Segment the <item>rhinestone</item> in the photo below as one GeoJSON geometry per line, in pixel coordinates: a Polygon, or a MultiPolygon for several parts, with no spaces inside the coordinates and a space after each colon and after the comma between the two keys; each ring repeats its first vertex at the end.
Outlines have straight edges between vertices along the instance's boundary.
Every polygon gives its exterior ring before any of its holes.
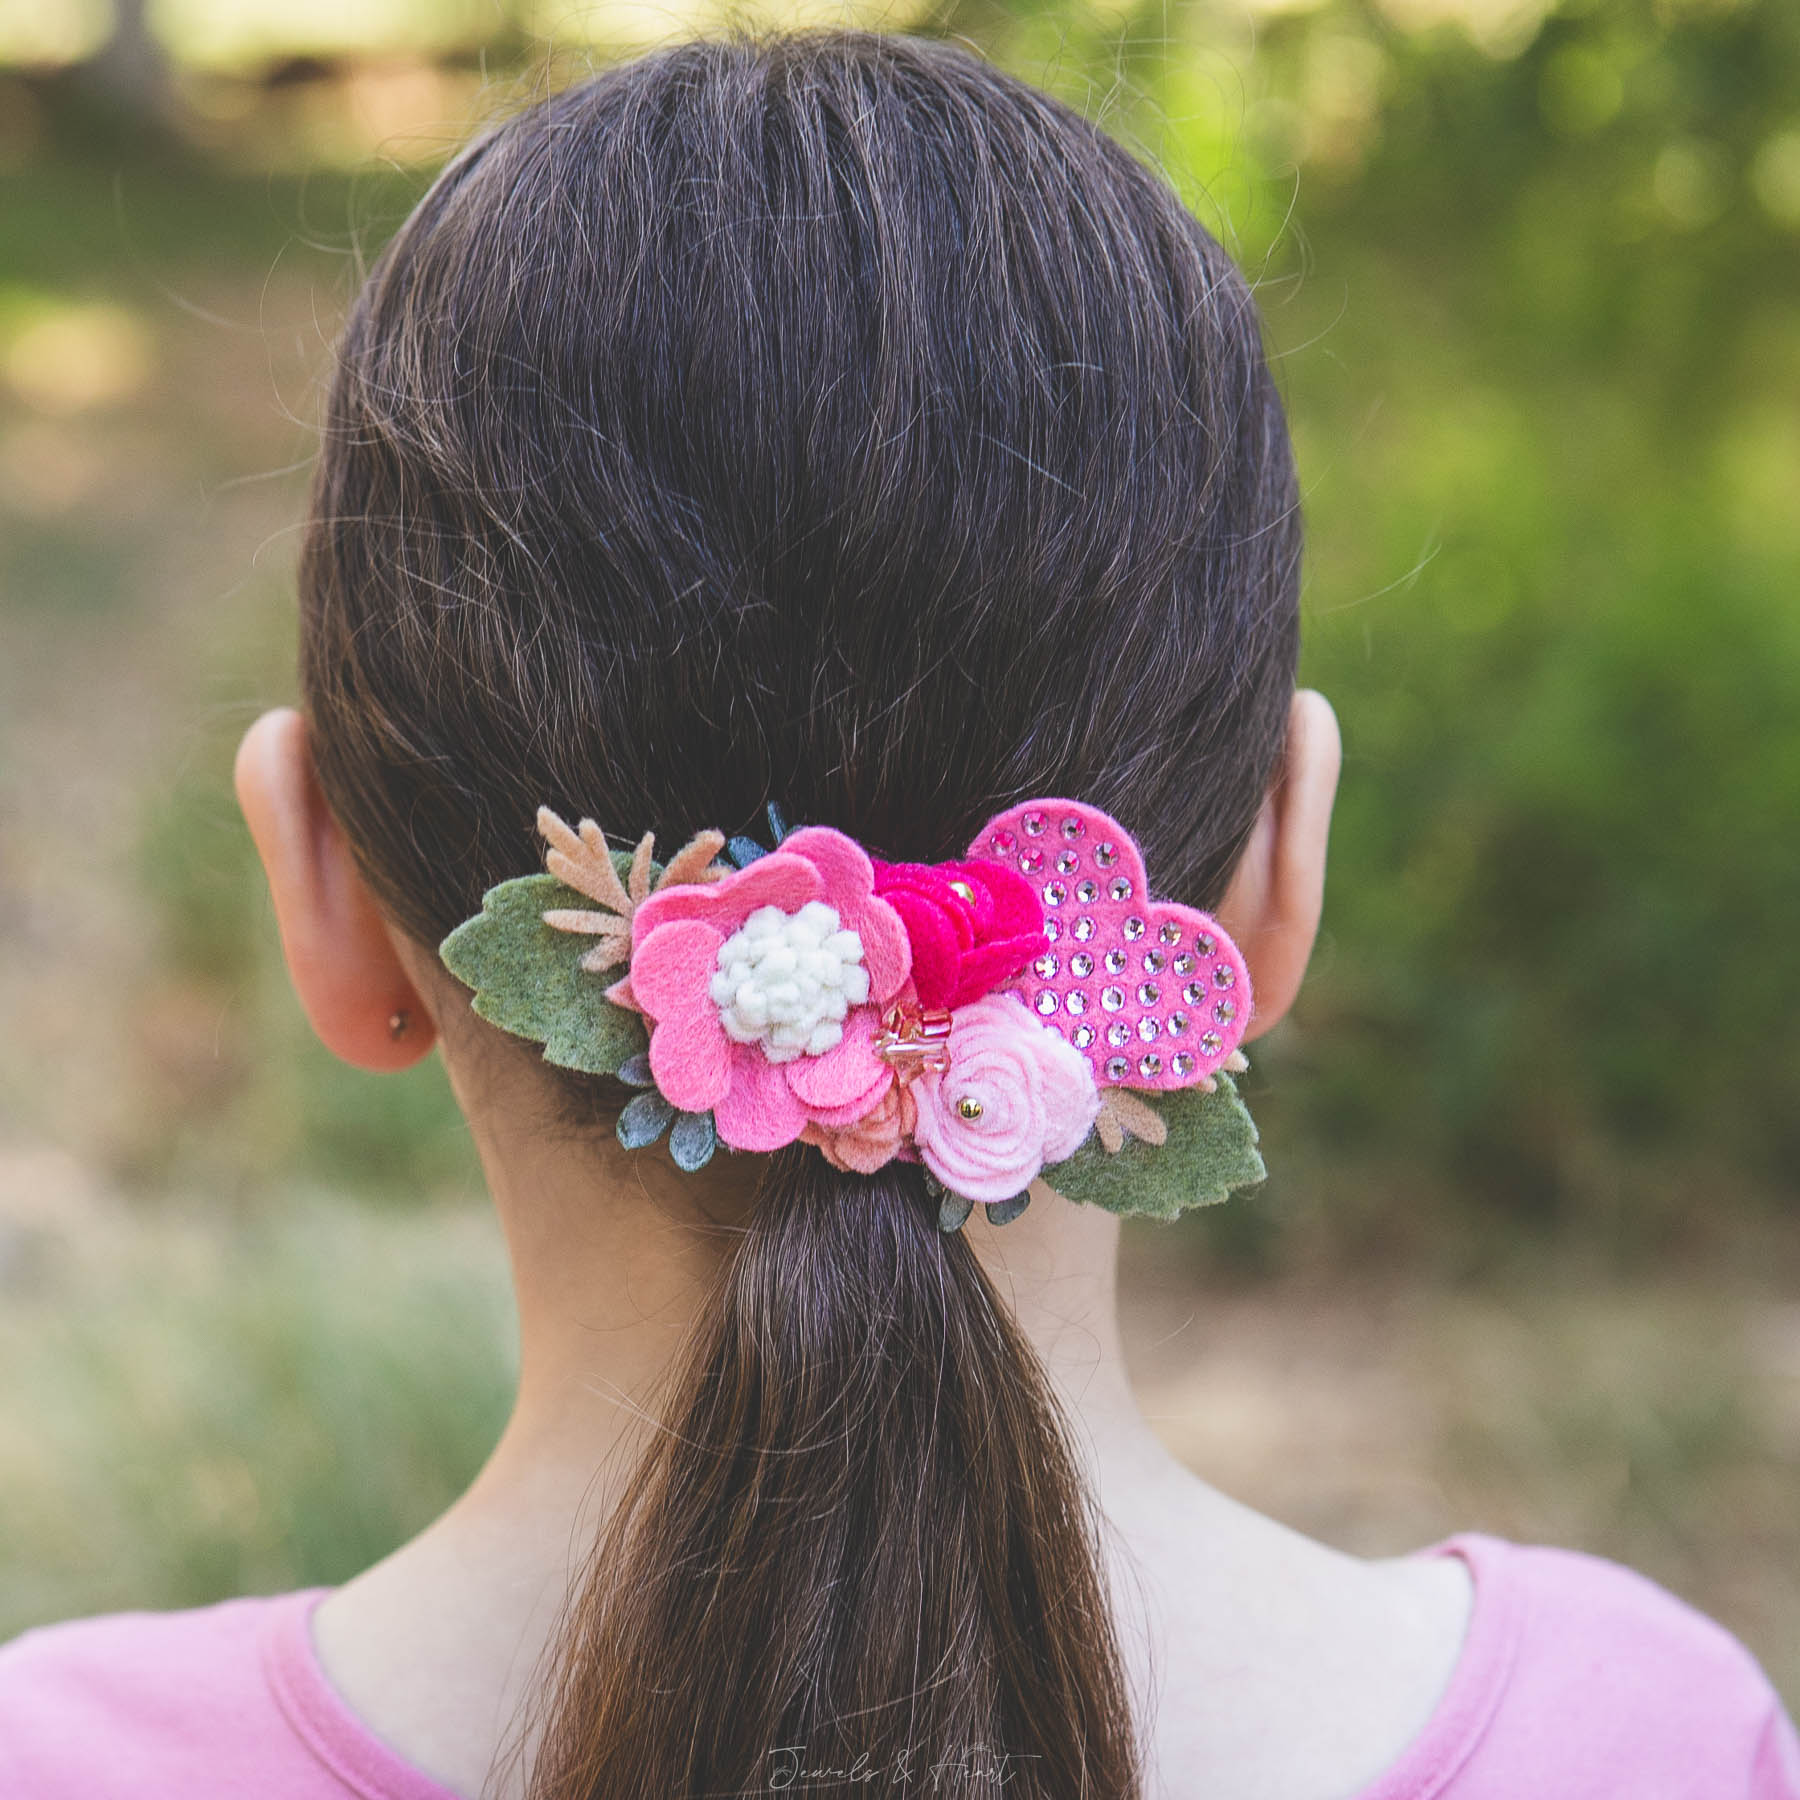
{"type": "Polygon", "coordinates": [[[1190,982],[1182,989],[1182,997],[1190,1005],[1199,1005],[1204,1003],[1205,991],[1203,984],[1196,982],[1190,982]]]}
{"type": "Polygon", "coordinates": [[[1096,864],[1103,868],[1109,868],[1116,862],[1118,855],[1117,847],[1108,840],[1097,845],[1093,853],[1096,864]]]}
{"type": "Polygon", "coordinates": [[[1141,938],[1147,928],[1143,919],[1134,915],[1124,921],[1122,927],[1122,933],[1127,940],[1135,941],[1141,938]]]}
{"type": "MultiPolygon", "coordinates": [[[[1084,1050],[1092,1046],[1095,1040],[1096,1033],[1091,1025],[1084,1023],[1075,1027],[1071,1035],[1071,1041],[1076,1047],[1084,1050]]],[[[1071,996],[1071,1001],[1078,996],[1071,996]]]]}
{"type": "Polygon", "coordinates": [[[1048,1016],[1055,1013],[1058,1008],[1058,996],[1054,990],[1047,988],[1039,991],[1035,1003],[1038,1014],[1048,1016]]]}
{"type": "Polygon", "coordinates": [[[1161,950],[1152,949],[1143,956],[1143,967],[1148,973],[1157,974],[1162,972],[1166,964],[1166,957],[1161,950]]]}
{"type": "Polygon", "coordinates": [[[1171,947],[1180,943],[1180,927],[1172,922],[1165,922],[1160,928],[1158,935],[1163,944],[1171,947]]]}
{"type": "Polygon", "coordinates": [[[1192,1072],[1194,1065],[1194,1057],[1186,1051],[1180,1051],[1171,1060],[1171,1071],[1178,1076],[1185,1076],[1192,1072]]]}
{"type": "Polygon", "coordinates": [[[1027,812],[1021,819],[1022,829],[1027,836],[1037,837],[1043,833],[1046,823],[1044,815],[1038,812],[1027,812]]]}
{"type": "Polygon", "coordinates": [[[1059,958],[1053,953],[1048,951],[1037,957],[1032,966],[1035,974],[1046,980],[1054,978],[1059,971],[1060,965],[1059,958]]]}
{"type": "Polygon", "coordinates": [[[1158,985],[1151,981],[1142,982],[1137,991],[1137,996],[1139,1004],[1146,1007],[1152,1007],[1156,1005],[1160,997],[1160,991],[1158,985]]]}
{"type": "Polygon", "coordinates": [[[1130,1072],[1128,1060],[1122,1056],[1114,1056],[1109,1058],[1105,1066],[1106,1078],[1115,1083],[1122,1082],[1130,1072]]]}
{"type": "Polygon", "coordinates": [[[1222,1000],[1214,1008],[1214,1017],[1216,1022],[1220,1024],[1229,1024],[1235,1017],[1235,1004],[1229,1000],[1222,1000]]]}
{"type": "Polygon", "coordinates": [[[1079,817],[1071,815],[1063,819],[1060,826],[1061,834],[1066,841],[1073,842],[1081,838],[1085,832],[1085,825],[1079,817]]]}
{"type": "Polygon", "coordinates": [[[1138,1025],[1138,1034],[1140,1038],[1147,1042],[1155,1040],[1160,1033],[1160,1026],[1158,1021],[1153,1015],[1146,1015],[1140,1018],[1138,1025]]]}
{"type": "Polygon", "coordinates": [[[1053,906],[1061,905],[1066,898],[1066,887],[1062,882],[1053,880],[1045,885],[1043,892],[1043,896],[1046,903],[1053,906]]]}
{"type": "Polygon", "coordinates": [[[1044,853],[1040,847],[1030,846],[1019,853],[1018,864],[1021,871],[1028,875],[1036,875],[1042,871],[1045,861],[1044,853]]]}
{"type": "Polygon", "coordinates": [[[1084,916],[1076,920],[1073,929],[1073,935],[1078,941],[1087,942],[1094,937],[1096,928],[1094,920],[1090,917],[1084,916]]]}
{"type": "Polygon", "coordinates": [[[1080,990],[1072,990],[1065,997],[1065,1007],[1068,1012],[1078,1015],[1085,1012],[1088,1002],[1087,994],[1080,990]]]}
{"type": "Polygon", "coordinates": [[[1127,965],[1127,958],[1125,952],[1115,947],[1106,953],[1105,964],[1108,973],[1113,974],[1123,973],[1127,965]]]}
{"type": "Polygon", "coordinates": [[[1122,1020],[1113,1020],[1106,1033],[1109,1044],[1115,1048],[1122,1048],[1131,1041],[1131,1028],[1122,1020]]]}
{"type": "Polygon", "coordinates": [[[1093,956],[1082,950],[1071,957],[1069,967],[1072,975],[1084,979],[1092,974],[1094,965],[1093,956]]]}
{"type": "Polygon", "coordinates": [[[1009,830],[1003,828],[994,832],[990,839],[990,849],[997,855],[1009,855],[1015,850],[1017,842],[1015,835],[1009,830]]]}
{"type": "Polygon", "coordinates": [[[1173,961],[1173,968],[1175,973],[1182,976],[1191,975],[1196,965],[1196,959],[1192,953],[1184,950],[1177,953],[1173,961]]]}
{"type": "Polygon", "coordinates": [[[1221,990],[1227,990],[1235,986],[1235,971],[1229,964],[1216,967],[1213,976],[1214,985],[1221,990]]]}
{"type": "Polygon", "coordinates": [[[1133,887],[1129,878],[1123,875],[1113,877],[1108,890],[1111,898],[1116,901],[1125,901],[1132,897],[1133,887]]]}
{"type": "Polygon", "coordinates": [[[1223,1047],[1223,1041],[1218,1033],[1211,1031],[1206,1031],[1199,1040],[1201,1052],[1208,1057],[1216,1055],[1223,1047]]]}
{"type": "Polygon", "coordinates": [[[1090,877],[1081,880],[1076,887],[1076,895],[1078,900],[1084,904],[1092,903],[1098,896],[1099,891],[1097,883],[1090,877]]]}
{"type": "Polygon", "coordinates": [[[1166,1022],[1166,1029],[1171,1036],[1178,1036],[1184,1033],[1188,1027],[1189,1021],[1188,1015],[1184,1011],[1177,1010],[1170,1013],[1166,1022]]]}
{"type": "Polygon", "coordinates": [[[1146,1078],[1153,1078],[1160,1075],[1162,1070],[1162,1060],[1159,1054],[1152,1052],[1144,1055],[1139,1061],[1139,1070],[1141,1075],[1146,1078]]]}
{"type": "Polygon", "coordinates": [[[1103,989],[1101,996],[1102,1007],[1111,1012],[1117,1012],[1122,1008],[1125,1002],[1124,990],[1115,985],[1110,985],[1103,989]]]}
{"type": "Polygon", "coordinates": [[[1056,863],[1057,870],[1065,875],[1074,873],[1079,866],[1080,860],[1078,853],[1071,849],[1066,849],[1057,856],[1056,863]]]}
{"type": "Polygon", "coordinates": [[[956,1103],[956,1109],[960,1117],[967,1121],[973,1121],[982,1117],[984,1110],[983,1103],[974,1095],[964,1095],[956,1103]]]}
{"type": "Polygon", "coordinates": [[[1196,936],[1195,947],[1203,957],[1211,957],[1215,952],[1217,947],[1215,938],[1209,933],[1203,932],[1196,936]]]}
{"type": "Polygon", "coordinates": [[[1062,929],[1061,922],[1053,918],[1048,918],[1044,924],[1044,935],[1047,941],[1054,942],[1060,938],[1062,929]]]}

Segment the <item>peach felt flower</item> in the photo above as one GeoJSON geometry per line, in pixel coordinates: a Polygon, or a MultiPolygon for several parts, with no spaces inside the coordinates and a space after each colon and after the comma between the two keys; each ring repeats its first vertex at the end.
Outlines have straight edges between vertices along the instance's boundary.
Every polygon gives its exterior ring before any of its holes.
{"type": "Polygon", "coordinates": [[[874,1110],[894,1076],[873,1048],[881,1007],[905,985],[911,964],[907,936],[897,912],[874,894],[871,860],[852,840],[827,827],[808,827],[789,834],[776,851],[709,885],[663,887],[640,902],[632,917],[629,974],[607,991],[610,999],[638,1010],[652,1022],[649,1059],[657,1087],[673,1106],[688,1112],[712,1111],[720,1141],[738,1150],[767,1151],[797,1140],[809,1122],[838,1127],[874,1110]]]}
{"type": "Polygon", "coordinates": [[[871,1113],[842,1126],[830,1126],[809,1122],[802,1132],[802,1140],[817,1147],[832,1166],[845,1171],[867,1174],[875,1172],[900,1154],[916,1123],[917,1105],[907,1085],[898,1080],[888,1087],[871,1113]]]}
{"type": "Polygon", "coordinates": [[[1042,1167],[1071,1155],[1089,1133],[1099,1108],[1099,1095],[1088,1061],[1054,1031],[1040,1024],[1016,993],[1004,992],[985,996],[953,1012],[947,1069],[923,1071],[911,1085],[919,1111],[912,1135],[922,1161],[948,1190],[967,1199],[988,1204],[1009,1200],[1027,1189],[1042,1167]]]}

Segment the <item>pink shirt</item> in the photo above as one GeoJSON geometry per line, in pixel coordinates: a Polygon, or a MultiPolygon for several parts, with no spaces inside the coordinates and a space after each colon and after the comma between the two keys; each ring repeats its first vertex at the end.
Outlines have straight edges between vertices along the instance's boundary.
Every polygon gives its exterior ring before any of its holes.
{"type": "MultiPolygon", "coordinates": [[[[1646,1579],[1605,1560],[1468,1533],[1420,1554],[1460,1554],[1474,1573],[1475,1601],[1467,1638],[1446,1692],[1422,1733],[1359,1800],[1800,1800],[1800,1741],[1758,1664],[1731,1635],[1646,1579]]],[[[167,1614],[122,1614],[31,1631],[0,1651],[0,1800],[346,1800],[453,1800],[448,1790],[396,1755],[350,1711],[327,1682],[310,1645],[309,1619],[323,1589],[167,1614]]]]}

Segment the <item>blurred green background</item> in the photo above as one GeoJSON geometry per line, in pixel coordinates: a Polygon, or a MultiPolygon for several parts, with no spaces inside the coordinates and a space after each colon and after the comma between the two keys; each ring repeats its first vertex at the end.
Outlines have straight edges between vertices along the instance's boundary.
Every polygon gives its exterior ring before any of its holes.
{"type": "Polygon", "coordinates": [[[383,1081],[339,1069],[309,1039],[289,993],[227,775],[237,734],[263,704],[292,697],[292,562],[320,384],[335,327],[369,257],[467,132],[609,57],[719,23],[858,22],[955,35],[1064,96],[1165,166],[1257,284],[1299,446],[1309,524],[1306,676],[1337,702],[1348,749],[1324,940],[1296,1016],[1260,1045],[1250,1087],[1274,1176],[1255,1196],[1130,1244],[1127,1298],[1153,1412],[1204,1474],[1334,1542],[1389,1552],[1468,1523],[1624,1556],[1726,1619],[1800,1703],[1800,241],[1800,9],[1789,0],[987,0],[780,12],[605,0],[578,10],[515,0],[0,0],[0,1634],[67,1613],[343,1578],[427,1519],[472,1471],[504,1416],[512,1349],[503,1264],[463,1132],[435,1063],[383,1081]]]}

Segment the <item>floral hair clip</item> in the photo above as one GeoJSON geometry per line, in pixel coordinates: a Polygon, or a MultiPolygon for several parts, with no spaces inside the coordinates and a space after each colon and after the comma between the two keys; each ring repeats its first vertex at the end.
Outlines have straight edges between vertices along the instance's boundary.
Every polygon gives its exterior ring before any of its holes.
{"type": "Polygon", "coordinates": [[[882,862],[830,827],[787,828],[777,808],[768,809],[774,848],[707,830],[660,866],[649,835],[630,853],[613,849],[591,819],[573,829],[546,807],[538,813],[548,872],[499,883],[440,947],[444,964],[474,991],[474,1011],[503,1029],[541,1044],[547,1061],[636,1087],[617,1124],[621,1143],[639,1149],[667,1135],[678,1166],[698,1170],[716,1150],[767,1151],[804,1140],[840,1169],[870,1173],[896,1158],[923,1162],[944,1230],[959,1229],[978,1203],[1003,1224],[1045,1195],[1166,1219],[1264,1178],[1256,1130],[1230,1078],[1247,1066],[1238,1048],[1253,1010],[1248,970],[1234,943],[1210,914],[1150,897],[1140,850],[1112,817],[1081,802],[1045,798],[1016,805],[989,821],[962,860],[929,865],[882,862]]]}

